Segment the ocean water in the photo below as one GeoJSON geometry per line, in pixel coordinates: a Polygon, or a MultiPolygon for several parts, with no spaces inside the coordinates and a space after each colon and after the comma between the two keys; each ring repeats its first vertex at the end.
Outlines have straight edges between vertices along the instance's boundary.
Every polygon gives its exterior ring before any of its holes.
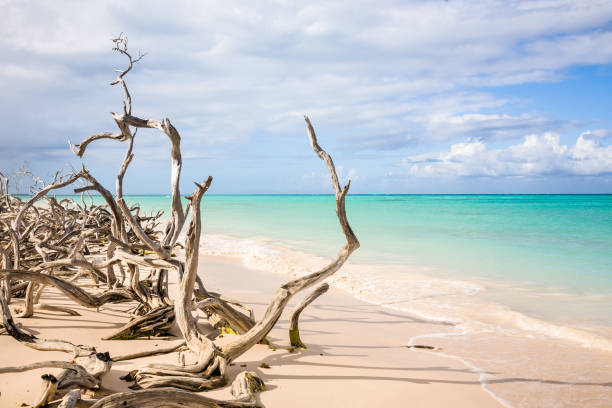
{"type": "MultiPolygon", "coordinates": [[[[354,195],[347,198],[347,209],[349,220],[362,244],[350,261],[355,264],[387,265],[426,268],[432,276],[455,279],[481,280],[528,289],[595,297],[612,293],[612,195],[354,195]]],[[[204,233],[241,238],[249,238],[326,258],[332,258],[345,241],[336,219],[333,195],[210,195],[203,200],[204,233]]],[[[566,313],[612,325],[612,313],[608,310],[587,310],[570,307],[566,313]]],[[[146,209],[163,208],[169,211],[169,199],[165,196],[132,196],[131,200],[138,202],[146,209]]]]}
{"type": "MultiPolygon", "coordinates": [[[[507,406],[612,406],[612,195],[352,195],[347,198],[348,218],[362,246],[330,282],[360,299],[440,323],[440,330],[418,338],[402,339],[405,344],[430,344],[447,354],[462,360],[479,372],[482,386],[507,406]]],[[[237,257],[248,266],[291,276],[300,276],[326,264],[345,243],[336,218],[334,197],[330,195],[209,195],[203,201],[204,228],[201,253],[237,257]]],[[[169,214],[170,196],[130,196],[129,200],[140,204],[144,210],[163,209],[169,214]]]]}

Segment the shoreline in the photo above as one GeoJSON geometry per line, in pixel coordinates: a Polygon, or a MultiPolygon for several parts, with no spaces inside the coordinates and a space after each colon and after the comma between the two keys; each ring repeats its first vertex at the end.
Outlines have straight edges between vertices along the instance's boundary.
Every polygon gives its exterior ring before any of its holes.
{"type": "MultiPolygon", "coordinates": [[[[230,378],[243,370],[255,371],[266,382],[267,390],[259,396],[265,407],[353,406],[358,407],[405,405],[408,398],[411,406],[424,407],[554,407],[564,404],[568,406],[601,407],[610,406],[612,359],[600,353],[591,356],[580,365],[590,367],[591,380],[567,379],[555,372],[573,350],[559,347],[546,339],[540,339],[547,350],[545,358],[554,363],[547,374],[516,373],[512,367],[486,360],[491,352],[504,356],[524,353],[530,362],[522,368],[538,370],[536,356],[519,341],[509,333],[504,347],[490,342],[485,333],[469,336],[459,331],[454,324],[426,320],[412,315],[361,301],[342,290],[333,287],[303,312],[300,322],[301,337],[308,349],[289,351],[288,320],[293,307],[306,293],[295,297],[269,336],[273,348],[259,344],[236,360],[230,370],[230,378]],[[473,343],[480,348],[480,355],[470,348],[471,354],[462,355],[463,345],[473,343]],[[437,347],[432,351],[405,347],[415,344],[437,347]],[[261,361],[272,368],[260,368],[261,361]]],[[[36,311],[33,318],[16,320],[42,338],[57,338],[94,346],[113,355],[164,347],[181,342],[180,338],[121,341],[104,341],[100,339],[129,320],[128,304],[106,305],[97,312],[74,304],[50,289],[43,294],[42,302],[69,307],[81,313],[81,317],[69,318],[61,313],[36,311]]],[[[287,276],[246,267],[236,258],[201,255],[199,274],[209,290],[219,291],[252,307],[257,317],[262,315],[269,301],[279,286],[287,281],[287,276]]],[[[16,406],[22,402],[31,403],[37,395],[41,374],[55,370],[35,370],[13,375],[0,375],[0,397],[6,406],[16,406]]],[[[66,353],[33,351],[8,336],[0,336],[0,347],[5,350],[0,357],[0,365],[7,366],[46,360],[68,360],[66,353]]],[[[103,382],[104,387],[117,391],[127,391],[127,384],[118,377],[149,362],[177,364],[176,353],[115,363],[103,382]]],[[[206,394],[215,398],[232,399],[227,387],[206,394]]],[[[176,291],[176,278],[171,275],[170,292],[176,291]]],[[[208,326],[202,318],[200,327],[205,333],[208,326]]],[[[20,298],[11,307],[20,307],[20,298]]],[[[534,352],[539,353],[545,349],[537,347],[534,352]]]]}
{"type": "MultiPolygon", "coordinates": [[[[352,274],[371,273],[372,265],[361,265],[366,270],[358,270],[348,262],[341,271],[327,280],[331,285],[353,299],[373,305],[384,310],[398,312],[434,324],[428,333],[412,334],[408,343],[426,343],[441,349],[447,357],[458,361],[479,373],[482,388],[503,406],[524,406],[555,407],[563,401],[572,406],[611,406],[612,350],[609,336],[601,337],[601,331],[612,336],[612,328],[605,326],[597,328],[598,332],[564,326],[531,317],[501,305],[486,303],[475,304],[471,311],[485,308],[479,320],[466,322],[459,313],[456,320],[423,314],[413,308],[407,308],[405,300],[393,299],[382,302],[379,297],[372,299],[366,288],[380,289],[370,283],[359,287],[360,282],[352,274]],[[447,328],[441,332],[437,323],[448,324],[447,328]],[[495,311],[488,310],[492,305],[496,306],[495,311]],[[557,395],[564,395],[562,400],[557,395]]],[[[273,249],[274,254],[258,249],[255,256],[241,249],[241,243],[253,243],[251,239],[224,237],[227,241],[219,249],[217,235],[206,234],[200,252],[210,256],[225,256],[247,267],[281,277],[297,277],[324,264],[326,259],[279,247],[273,249]],[[290,262],[271,262],[267,256],[278,254],[287,250],[294,259],[290,262]]],[[[417,294],[426,298],[445,298],[444,306],[450,310],[460,308],[462,299],[456,292],[427,292],[417,294]]],[[[407,289],[403,297],[416,295],[407,287],[427,281],[428,291],[432,281],[438,280],[418,271],[419,280],[409,279],[401,289],[407,289]]],[[[468,285],[468,298],[477,294],[482,288],[473,289],[468,285]]],[[[459,281],[459,287],[465,290],[465,284],[459,281]]],[[[391,281],[391,286],[397,286],[399,281],[391,281]]],[[[441,305],[433,304],[433,311],[441,305]]]]}
{"type": "MultiPolygon", "coordinates": [[[[549,294],[545,292],[546,288],[533,289],[533,285],[499,281],[488,279],[463,276],[445,278],[442,272],[428,267],[407,266],[391,263],[385,264],[356,263],[349,260],[344,267],[328,280],[333,286],[344,291],[359,300],[417,316],[424,319],[464,325],[470,320],[478,318],[479,322],[532,332],[571,342],[583,346],[597,348],[608,352],[612,351],[612,324],[596,321],[585,321],[576,317],[558,321],[536,316],[531,313],[515,308],[509,298],[523,292],[526,299],[513,299],[518,302],[524,302],[535,296],[555,297],[566,303],[589,298],[588,294],[572,294],[559,288],[551,289],[549,294]],[[438,299],[439,303],[419,303],[424,297],[448,297],[448,301],[438,299]],[[485,316],[474,313],[475,308],[491,308],[495,312],[485,316]],[[450,311],[461,303],[463,310],[450,311]]],[[[252,238],[218,234],[203,233],[200,251],[203,255],[228,257],[237,260],[248,268],[263,270],[290,277],[299,277],[326,264],[330,260],[322,256],[297,250],[289,245],[262,237],[252,238]]],[[[599,301],[594,306],[603,305],[612,300],[612,294],[590,294],[599,301]]]]}
{"type": "MultiPolygon", "coordinates": [[[[437,352],[408,349],[411,357],[432,363],[430,357],[439,362],[470,375],[470,379],[445,378],[448,384],[477,385],[499,405],[520,407],[524,406],[555,407],[563,403],[569,406],[599,407],[612,406],[612,355],[611,351],[612,327],[588,327],[580,331],[542,319],[537,319],[499,304],[475,301],[489,287],[473,281],[441,278],[426,268],[413,268],[394,265],[347,264],[328,281],[336,289],[319,300],[324,304],[329,295],[332,301],[344,298],[344,306],[324,310],[312,304],[313,312],[326,314],[330,321],[338,320],[328,312],[346,313],[349,324],[351,314],[360,315],[367,331],[377,323],[368,321],[368,316],[375,315],[394,320],[409,319],[411,326],[399,331],[387,331],[386,336],[397,341],[391,345],[386,342],[384,348],[403,348],[407,345],[423,344],[435,347],[437,352]],[[355,306],[355,311],[346,311],[345,305],[355,306]],[[607,330],[602,343],[601,330],[607,330]]],[[[265,305],[279,285],[292,277],[298,277],[327,263],[324,257],[297,251],[271,239],[241,238],[204,233],[200,251],[204,265],[199,272],[208,288],[217,281],[221,292],[253,306],[260,317],[265,305]],[[259,276],[258,280],[245,279],[244,276],[259,276]],[[216,265],[218,270],[208,273],[211,265],[216,265]],[[248,290],[235,285],[251,284],[248,290]],[[224,275],[234,275],[233,281],[224,275]]],[[[399,360],[382,355],[362,355],[381,360],[375,372],[349,382],[362,381],[360,388],[367,387],[371,377],[380,377],[392,395],[401,394],[393,385],[401,368],[391,365],[399,360]],[[384,366],[392,368],[394,375],[382,375],[384,366]]],[[[260,361],[270,358],[282,364],[292,360],[286,356],[278,358],[257,346],[258,354],[251,360],[260,361]]],[[[273,329],[281,345],[289,341],[284,338],[290,306],[279,323],[281,329],[273,329]]],[[[351,347],[344,347],[341,355],[348,357],[344,366],[358,367],[351,347]]],[[[409,377],[417,383],[436,384],[440,376],[429,378],[409,377]]],[[[295,379],[301,374],[290,371],[278,380],[295,379]]],[[[323,325],[316,333],[327,335],[335,328],[323,325]]],[[[353,337],[363,336],[363,329],[356,324],[353,337]]],[[[325,363],[315,355],[309,355],[319,367],[325,363]]],[[[308,380],[323,379],[322,375],[314,371],[308,380]]],[[[111,386],[121,389],[126,385],[114,379],[111,386]]],[[[378,347],[381,340],[371,335],[368,340],[378,347]]],[[[99,316],[84,310],[93,322],[99,316]]],[[[97,338],[88,337],[86,341],[96,345],[97,338]]],[[[307,392],[295,383],[296,392],[307,392]]],[[[37,319],[22,321],[26,327],[37,319]]],[[[111,320],[105,324],[117,325],[119,320],[111,320]]],[[[221,393],[219,398],[230,399],[230,395],[221,393]]],[[[44,312],[35,312],[46,317],[54,315],[44,312]]],[[[268,371],[249,366],[263,374],[268,371]]],[[[104,342],[101,347],[117,347],[104,342]]],[[[350,371],[341,373],[345,377],[351,377],[350,371]]],[[[50,359],[45,354],[37,361],[50,359]]],[[[46,336],[63,338],[64,331],[56,336],[46,336]]],[[[412,360],[406,360],[405,365],[409,367],[412,360]]],[[[302,295],[290,303],[296,304],[302,295]]],[[[418,389],[416,393],[430,392],[418,389]]],[[[338,377],[335,373],[327,379],[338,377]]],[[[35,376],[31,382],[38,383],[35,376]]],[[[60,354],[57,359],[66,358],[60,354]]]]}
{"type": "MultiPolygon", "coordinates": [[[[483,408],[503,406],[481,388],[481,373],[438,351],[421,350],[406,348],[411,335],[422,334],[447,326],[439,323],[429,322],[359,301],[332,287],[329,292],[310,305],[302,314],[300,322],[301,336],[308,349],[290,351],[288,335],[288,317],[299,298],[294,299],[270,334],[271,346],[257,345],[235,361],[229,370],[230,378],[242,370],[256,371],[266,383],[266,390],[258,397],[267,408],[279,407],[344,406],[363,407],[405,405],[409,400],[412,407],[435,407],[459,406],[483,408]],[[261,362],[268,364],[270,368],[259,367],[261,362]]],[[[57,338],[94,346],[100,351],[109,351],[111,356],[175,344],[181,341],[180,337],[123,341],[107,341],[99,339],[130,319],[127,314],[128,304],[104,305],[99,312],[76,305],[50,289],[43,294],[42,302],[66,306],[82,314],[70,319],[62,313],[39,311],[30,319],[16,319],[26,328],[45,338],[57,338]]],[[[269,299],[286,278],[280,275],[245,268],[237,260],[220,257],[201,257],[199,273],[210,290],[220,290],[226,295],[239,299],[254,309],[256,317],[262,315],[269,299]]],[[[18,374],[0,375],[0,389],[3,406],[17,406],[23,402],[31,404],[37,395],[41,374],[59,370],[41,369],[18,374]]],[[[45,360],[68,360],[68,355],[58,352],[43,352],[29,349],[8,336],[0,336],[0,346],[4,352],[0,356],[2,366],[16,365],[45,360]]],[[[113,369],[103,378],[103,387],[115,391],[126,391],[129,384],[119,380],[120,376],[135,368],[151,362],[177,364],[176,353],[113,363],[113,369]]],[[[228,387],[206,393],[213,398],[231,399],[228,387]]],[[[170,292],[176,290],[176,278],[170,281],[170,292]]],[[[200,326],[205,333],[208,327],[202,318],[200,326]]],[[[11,307],[20,307],[20,298],[11,307]]]]}

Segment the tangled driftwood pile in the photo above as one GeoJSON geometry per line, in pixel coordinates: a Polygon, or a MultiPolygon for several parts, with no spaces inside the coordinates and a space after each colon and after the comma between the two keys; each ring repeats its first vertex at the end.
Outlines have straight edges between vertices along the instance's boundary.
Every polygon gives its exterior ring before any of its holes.
{"type": "MultiPolygon", "coordinates": [[[[168,119],[158,120],[142,119],[132,115],[132,101],[124,77],[142,56],[134,59],[128,51],[127,39],[121,36],[113,40],[114,50],[125,56],[129,64],[110,85],[122,85],[125,95],[122,113],[111,113],[120,131],[99,133],[70,148],[81,158],[88,145],[100,139],[111,139],[128,144],[125,156],[117,176],[114,196],[84,168],[62,177],[57,175],[51,184],[42,186],[27,202],[9,193],[9,179],[0,174],[0,300],[2,311],[1,334],[8,334],[25,346],[40,350],[58,350],[73,354],[71,361],[45,361],[24,366],[0,368],[0,374],[49,367],[64,369],[58,377],[48,374],[42,375],[43,389],[34,407],[51,406],[71,407],[86,404],[95,407],[233,407],[258,406],[255,393],[263,389],[263,383],[254,373],[243,372],[233,379],[226,378],[228,365],[267,336],[294,295],[317,284],[337,271],[359,245],[346,217],[345,200],[351,182],[341,189],[331,157],[320,147],[309,119],[305,118],[312,148],[328,167],[335,194],[337,216],[347,242],[332,262],[322,269],[286,283],[277,290],[262,317],[257,320],[248,308],[217,293],[209,292],[198,275],[198,252],[201,235],[201,200],[211,184],[212,176],[196,186],[186,207],[182,206],[179,185],[182,164],[179,133],[168,119]],[[28,318],[39,308],[75,313],[69,308],[40,303],[42,292],[50,286],[81,306],[95,309],[109,302],[133,302],[135,318],[107,339],[126,339],[164,334],[176,323],[185,340],[184,345],[155,351],[168,353],[183,349],[177,365],[149,365],[129,373],[124,379],[131,382],[134,392],[115,393],[90,402],[82,401],[80,391],[101,388],[104,375],[111,370],[113,361],[142,357],[153,352],[116,356],[62,340],[47,340],[35,337],[16,324],[9,306],[14,297],[24,297],[25,306],[19,317],[28,318]],[[141,216],[139,207],[128,207],[123,195],[123,179],[133,157],[134,137],[138,128],[155,128],[167,135],[171,143],[171,218],[164,229],[158,229],[161,213],[141,216]],[[71,200],[57,200],[48,194],[78,181],[85,181],[85,187],[74,188],[75,193],[95,192],[104,198],[105,205],[89,205],[71,200]],[[220,344],[201,333],[192,314],[198,309],[204,311],[211,326],[236,333],[231,341],[220,344]],[[232,401],[217,401],[197,393],[226,385],[232,379],[231,390],[236,399],[232,401]],[[168,294],[168,273],[176,274],[179,284],[178,294],[171,300],[168,294]],[[188,220],[183,256],[176,256],[177,242],[188,220]],[[184,353],[191,353],[193,364],[184,364],[184,353]]],[[[291,320],[290,337],[293,347],[305,347],[299,338],[298,321],[300,312],[328,288],[322,283],[294,310],[291,320]]]]}

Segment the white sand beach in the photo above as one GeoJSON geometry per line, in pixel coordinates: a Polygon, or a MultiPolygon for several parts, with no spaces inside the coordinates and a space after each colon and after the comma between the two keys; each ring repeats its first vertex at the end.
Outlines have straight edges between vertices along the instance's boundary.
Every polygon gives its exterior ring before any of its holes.
{"type": "MultiPolygon", "coordinates": [[[[367,407],[400,406],[423,407],[502,407],[481,385],[481,373],[456,359],[445,355],[444,350],[420,350],[405,348],[411,337],[430,332],[444,330],[439,325],[359,301],[347,294],[333,288],[303,312],[300,322],[301,336],[308,349],[289,352],[288,327],[288,309],[269,336],[272,346],[258,345],[239,358],[230,369],[230,379],[241,370],[255,371],[264,381],[267,389],[259,395],[261,403],[267,407],[367,407]],[[271,368],[259,368],[262,362],[271,368]]],[[[72,303],[51,289],[43,295],[42,302],[70,307],[82,316],[68,317],[61,313],[38,310],[30,319],[16,319],[39,338],[59,338],[79,344],[93,345],[100,351],[109,351],[111,356],[164,347],[182,342],[181,337],[108,341],[100,340],[129,320],[129,304],[106,304],[97,312],[72,303]]],[[[231,258],[205,257],[200,262],[200,274],[210,290],[223,289],[228,296],[241,300],[254,309],[256,316],[261,316],[274,291],[287,279],[283,276],[247,269],[231,258]]],[[[33,403],[39,391],[41,374],[59,372],[55,369],[42,369],[21,373],[0,375],[0,398],[3,408],[33,403]]],[[[57,352],[41,352],[30,349],[6,335],[0,337],[0,366],[20,365],[45,360],[68,360],[68,354],[57,352]]],[[[118,378],[131,370],[152,362],[177,363],[177,352],[114,363],[111,371],[103,378],[102,396],[106,390],[119,391],[126,390],[129,384],[118,378]]],[[[220,399],[232,399],[227,387],[207,394],[220,399]]],[[[10,307],[20,308],[20,300],[16,299],[10,307]]],[[[201,328],[206,331],[207,324],[202,318],[201,328]]]]}

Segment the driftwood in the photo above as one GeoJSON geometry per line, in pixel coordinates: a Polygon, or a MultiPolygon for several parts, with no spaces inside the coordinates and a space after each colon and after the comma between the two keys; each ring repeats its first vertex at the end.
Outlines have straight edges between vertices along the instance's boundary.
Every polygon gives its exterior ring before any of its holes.
{"type": "Polygon", "coordinates": [[[99,389],[105,374],[111,370],[113,360],[109,354],[61,340],[40,339],[24,330],[14,320],[10,306],[15,297],[24,297],[25,310],[19,317],[31,317],[39,310],[52,310],[76,316],[77,312],[63,306],[42,303],[45,291],[52,289],[78,305],[96,310],[109,303],[130,302],[133,319],[106,339],[132,339],[137,337],[166,335],[175,323],[185,341],[175,346],[115,356],[114,362],[177,351],[180,361],[188,351],[194,358],[194,362],[186,365],[153,364],[138,368],[124,377],[134,392],[112,394],[97,400],[92,407],[258,407],[257,394],[265,389],[263,381],[251,372],[240,373],[233,381],[231,388],[234,401],[219,401],[194,393],[224,386],[230,382],[227,369],[230,363],[267,337],[294,295],[318,285],[294,310],[291,317],[290,340],[294,347],[305,347],[299,336],[298,322],[301,311],[328,290],[328,284],[322,282],[341,268],[359,243],[348,222],[345,201],[351,183],[341,187],[331,156],[320,146],[310,120],[305,116],[307,132],[312,148],[328,169],[335,198],[337,219],[347,241],[328,266],[281,285],[272,298],[263,316],[257,321],[249,308],[221,294],[207,291],[203,275],[199,268],[199,246],[202,235],[201,203],[212,182],[212,176],[197,184],[184,208],[179,187],[182,165],[180,134],[168,119],[143,119],[132,114],[132,98],[124,78],[144,55],[133,58],[128,50],[126,37],[120,36],[113,40],[114,50],[127,58],[128,64],[110,85],[121,85],[125,96],[121,113],[112,113],[118,131],[97,133],[70,147],[78,157],[83,157],[91,145],[103,138],[126,144],[126,151],[115,181],[115,195],[99,183],[85,167],[62,176],[59,171],[48,185],[35,178],[36,188],[27,202],[9,193],[10,178],[0,172],[0,309],[2,313],[0,332],[8,334],[23,345],[40,350],[59,350],[72,354],[72,361],[46,361],[15,367],[0,367],[0,374],[47,368],[59,368],[63,370],[58,377],[44,374],[41,394],[33,405],[59,404],[62,408],[77,406],[81,397],[80,390],[99,389]],[[134,156],[134,138],[139,128],[157,129],[170,141],[171,177],[171,213],[165,228],[159,229],[161,213],[143,214],[138,205],[129,206],[124,197],[123,186],[125,176],[134,156]],[[214,331],[207,335],[201,332],[193,315],[196,310],[203,310],[211,327],[235,334],[229,341],[219,342],[214,331]],[[52,191],[70,186],[82,200],[59,200],[49,195],[52,191]],[[175,299],[168,297],[168,274],[176,276],[179,287],[175,299]],[[103,197],[104,205],[87,204],[86,195],[93,191],[103,197]],[[178,242],[187,225],[183,245],[178,242]],[[178,253],[177,247],[184,248],[183,254],[178,253]]]}
{"type": "Polygon", "coordinates": [[[58,381],[56,377],[52,375],[48,374],[41,375],[42,382],[42,386],[41,393],[37,400],[33,405],[34,408],[39,408],[45,406],[52,401],[56,393],[58,385],[58,381]]]}
{"type": "Polygon", "coordinates": [[[309,305],[320,296],[325,293],[329,289],[329,285],[326,283],[324,283],[318,287],[310,294],[303,299],[293,311],[290,320],[289,335],[291,346],[299,348],[306,348],[300,337],[298,323],[301,312],[309,305]]]}
{"type": "Polygon", "coordinates": [[[162,388],[153,390],[144,390],[127,393],[117,393],[101,399],[90,408],[230,408],[256,407],[260,406],[252,402],[232,401],[220,401],[205,396],[171,388],[162,388]]]}
{"type": "Polygon", "coordinates": [[[81,393],[79,389],[75,389],[68,392],[63,398],[58,408],[71,408],[75,407],[77,403],[81,398],[81,393]]]}

